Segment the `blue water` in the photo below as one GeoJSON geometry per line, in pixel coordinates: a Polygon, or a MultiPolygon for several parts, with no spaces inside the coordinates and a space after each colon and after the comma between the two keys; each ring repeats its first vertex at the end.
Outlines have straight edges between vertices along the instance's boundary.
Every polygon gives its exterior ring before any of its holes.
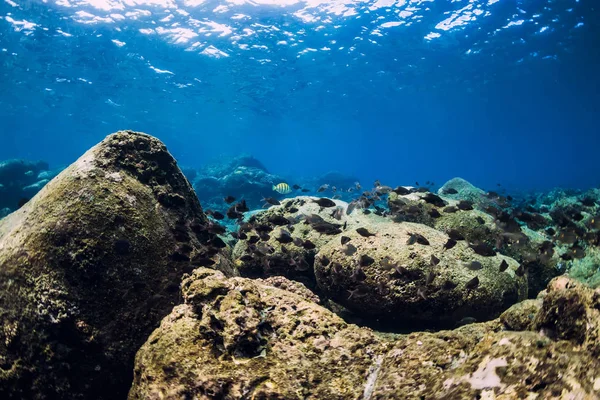
{"type": "Polygon", "coordinates": [[[121,129],[140,130],[161,138],[182,165],[194,167],[246,153],[260,159],[271,172],[289,178],[316,176],[335,169],[356,177],[369,186],[376,178],[391,186],[430,180],[438,185],[458,175],[485,189],[500,183],[510,189],[546,189],[557,186],[587,189],[600,184],[598,169],[600,97],[600,21],[595,1],[399,1],[237,0],[233,1],[171,0],[0,0],[0,158],[46,159],[53,167],[68,164],[109,133],[121,129]]]}

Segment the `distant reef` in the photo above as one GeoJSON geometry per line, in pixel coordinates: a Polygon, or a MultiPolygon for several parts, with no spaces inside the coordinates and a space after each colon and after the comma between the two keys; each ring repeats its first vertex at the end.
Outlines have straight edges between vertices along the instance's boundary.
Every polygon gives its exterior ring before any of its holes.
{"type": "MultiPolygon", "coordinates": [[[[459,177],[444,184],[436,193],[421,187],[376,185],[353,193],[353,198],[334,200],[330,182],[319,197],[293,194],[278,197],[268,209],[249,211],[246,192],[232,193],[229,216],[208,215],[185,176],[162,142],[141,132],[121,131],[108,136],[57,176],[23,206],[0,221],[0,399],[386,399],[559,398],[592,399],[600,397],[600,305],[598,268],[600,192],[554,192],[513,198],[505,194],[482,191],[459,177]],[[227,232],[222,223],[233,220],[237,229],[227,232]]],[[[249,158],[186,176],[197,183],[210,174],[226,182],[237,174],[263,184],[274,179],[258,161],[249,158]]],[[[215,190],[211,198],[225,194],[215,190]]]]}
{"type": "Polygon", "coordinates": [[[317,193],[347,199],[355,196],[353,192],[357,179],[339,172],[330,172],[316,178],[296,178],[292,179],[269,172],[262,162],[252,156],[244,155],[218,162],[214,162],[199,169],[189,168],[182,168],[183,172],[193,185],[198,196],[205,208],[224,211],[226,207],[223,202],[223,197],[230,196],[245,200],[251,209],[261,208],[264,204],[263,198],[267,197],[282,198],[296,194],[317,193]],[[282,182],[289,184],[292,194],[281,194],[274,191],[272,187],[282,182]],[[322,192],[316,192],[321,188],[322,192]]]}
{"type": "Polygon", "coordinates": [[[50,170],[48,163],[41,161],[30,161],[18,159],[13,159],[0,162],[0,219],[18,208],[32,197],[47,183],[60,172],[60,169],[56,170],[50,170]]]}

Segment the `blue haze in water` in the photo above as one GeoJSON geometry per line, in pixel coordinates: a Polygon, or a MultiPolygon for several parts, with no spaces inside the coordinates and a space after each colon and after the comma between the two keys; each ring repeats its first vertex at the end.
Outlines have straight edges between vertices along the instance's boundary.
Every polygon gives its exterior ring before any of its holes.
{"type": "Polygon", "coordinates": [[[229,0],[0,0],[0,160],[11,158],[43,159],[55,166],[69,164],[107,134],[122,129],[139,130],[161,138],[182,165],[195,167],[247,153],[261,160],[272,173],[291,178],[317,176],[334,169],[357,177],[369,188],[375,178],[392,186],[430,180],[439,184],[458,175],[485,189],[499,184],[512,189],[548,189],[555,186],[587,188],[600,184],[598,169],[600,93],[600,35],[598,11],[594,1],[514,1],[504,0],[471,1],[229,0]]]}

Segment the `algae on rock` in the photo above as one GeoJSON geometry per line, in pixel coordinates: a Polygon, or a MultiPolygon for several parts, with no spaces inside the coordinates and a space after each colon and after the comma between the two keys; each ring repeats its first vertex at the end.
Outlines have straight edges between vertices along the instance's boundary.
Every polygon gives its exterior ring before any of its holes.
{"type": "MultiPolygon", "coordinates": [[[[191,187],[162,142],[148,135],[123,130],[111,135],[91,149],[47,185],[21,209],[0,221],[0,337],[0,395],[3,399],[18,398],[122,398],[129,388],[134,355],[147,336],[178,301],[180,278],[191,269],[190,260],[195,254],[207,251],[219,239],[202,228],[207,220],[191,187]]],[[[231,273],[231,266],[224,258],[221,268],[231,273]]]]}
{"type": "MultiPolygon", "coordinates": [[[[137,353],[133,385],[129,394],[130,400],[154,398],[210,400],[215,398],[235,399],[388,399],[559,398],[596,399],[600,394],[600,365],[597,356],[581,350],[575,341],[555,340],[532,331],[508,332],[499,320],[467,325],[453,331],[415,332],[408,335],[379,335],[368,329],[348,324],[332,313],[301,296],[246,278],[227,278],[220,272],[201,268],[194,271],[182,284],[185,304],[175,307],[137,353]]],[[[560,311],[561,291],[557,291],[557,297],[543,306],[549,311],[560,311]]],[[[569,322],[579,325],[586,320],[576,313],[569,322]]],[[[588,288],[579,293],[590,300],[593,296],[588,288]]]]}

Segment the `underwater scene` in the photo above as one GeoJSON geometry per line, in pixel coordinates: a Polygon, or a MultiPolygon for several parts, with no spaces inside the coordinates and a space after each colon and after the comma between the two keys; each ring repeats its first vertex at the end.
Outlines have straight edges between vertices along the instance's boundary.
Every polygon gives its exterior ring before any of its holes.
{"type": "Polygon", "coordinates": [[[587,0],[0,0],[0,399],[291,399],[333,400],[436,399],[600,399],[600,3],[587,0]]]}

